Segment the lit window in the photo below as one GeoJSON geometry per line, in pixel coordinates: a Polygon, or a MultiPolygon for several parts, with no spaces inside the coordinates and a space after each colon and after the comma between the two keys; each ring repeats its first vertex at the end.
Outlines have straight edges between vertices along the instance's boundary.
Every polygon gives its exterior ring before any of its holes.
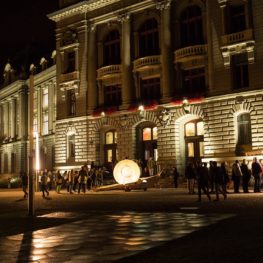
{"type": "Polygon", "coordinates": [[[112,154],[112,149],[108,149],[107,152],[107,162],[112,162],[113,152],[112,154]]]}
{"type": "Polygon", "coordinates": [[[194,157],[194,143],[192,142],[187,144],[188,148],[188,157],[194,157]]]}
{"type": "Polygon", "coordinates": [[[38,104],[37,101],[38,103],[37,96],[37,91],[34,91],[33,98],[33,107],[35,112],[37,109],[38,104]]]}
{"type": "Polygon", "coordinates": [[[203,122],[198,122],[197,125],[197,134],[198,136],[203,135],[204,135],[204,126],[203,122]]]}
{"type": "Polygon", "coordinates": [[[43,132],[42,130],[43,135],[47,135],[49,131],[48,128],[48,114],[49,113],[45,112],[43,114],[43,132]]]}
{"type": "Polygon", "coordinates": [[[157,128],[158,127],[154,127],[153,130],[153,140],[157,140],[158,133],[157,128]]]}
{"type": "Polygon", "coordinates": [[[199,153],[202,158],[204,155],[204,146],[203,142],[199,142],[199,153]]]}
{"type": "Polygon", "coordinates": [[[114,142],[114,132],[107,132],[106,135],[106,144],[113,144],[114,142]]]}
{"type": "Polygon", "coordinates": [[[43,89],[42,102],[42,106],[43,108],[47,108],[48,106],[48,88],[44,88],[46,89],[43,89]]]}
{"type": "Polygon", "coordinates": [[[147,141],[152,139],[151,134],[151,130],[153,129],[149,128],[144,128],[143,131],[143,141],[147,141]]]}
{"type": "Polygon", "coordinates": [[[193,136],[195,136],[195,123],[187,123],[185,126],[185,133],[186,137],[193,136]]]}

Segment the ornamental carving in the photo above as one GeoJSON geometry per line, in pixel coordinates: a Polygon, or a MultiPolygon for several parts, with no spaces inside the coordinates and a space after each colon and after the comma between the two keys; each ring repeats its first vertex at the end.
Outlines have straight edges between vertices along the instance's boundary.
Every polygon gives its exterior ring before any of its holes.
{"type": "Polygon", "coordinates": [[[161,108],[157,115],[159,122],[163,127],[165,127],[170,124],[172,116],[170,110],[166,108],[161,108]]]}
{"type": "Polygon", "coordinates": [[[64,46],[72,44],[78,42],[77,33],[75,31],[71,30],[68,30],[64,33],[63,38],[63,44],[64,46]]]}

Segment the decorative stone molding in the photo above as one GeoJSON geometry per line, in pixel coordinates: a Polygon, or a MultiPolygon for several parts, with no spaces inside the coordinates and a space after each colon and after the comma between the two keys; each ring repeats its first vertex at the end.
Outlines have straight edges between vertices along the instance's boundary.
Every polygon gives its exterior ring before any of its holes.
{"type": "Polygon", "coordinates": [[[123,14],[119,14],[117,18],[117,21],[122,23],[129,20],[130,18],[130,14],[128,13],[121,13],[123,14]]]}
{"type": "Polygon", "coordinates": [[[157,0],[155,1],[156,3],[156,8],[157,10],[161,10],[161,11],[165,9],[168,9],[170,7],[171,3],[172,0],[157,0]]]}
{"type": "Polygon", "coordinates": [[[234,104],[233,105],[231,110],[232,114],[236,114],[240,112],[250,112],[250,113],[254,111],[254,107],[250,104],[252,103],[246,101],[242,96],[238,96],[237,98],[236,96],[236,103],[234,104]]]}
{"type": "Polygon", "coordinates": [[[58,11],[48,15],[48,18],[56,22],[58,22],[62,20],[78,14],[85,13],[99,9],[104,7],[121,1],[122,0],[93,0],[89,1],[83,1],[74,5],[70,6],[58,11]]]}
{"type": "Polygon", "coordinates": [[[165,127],[170,124],[172,115],[171,114],[170,110],[166,108],[162,107],[161,107],[157,114],[158,119],[160,124],[164,127],[165,127]]]}
{"type": "Polygon", "coordinates": [[[221,8],[224,8],[226,5],[228,1],[229,0],[218,0],[218,2],[221,8]]]}
{"type": "Polygon", "coordinates": [[[68,30],[64,32],[63,37],[63,46],[66,46],[71,44],[79,42],[78,41],[78,39],[77,32],[73,30],[68,30]]]}

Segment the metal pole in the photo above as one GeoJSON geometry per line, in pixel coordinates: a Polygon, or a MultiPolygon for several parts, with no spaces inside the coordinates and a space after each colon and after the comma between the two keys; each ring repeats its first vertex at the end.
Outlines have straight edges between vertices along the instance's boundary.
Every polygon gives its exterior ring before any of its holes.
{"type": "Polygon", "coordinates": [[[28,214],[30,217],[34,217],[35,215],[34,199],[35,191],[34,168],[33,161],[33,112],[33,105],[34,85],[34,81],[33,70],[30,75],[29,82],[29,161],[28,159],[29,167],[28,171],[29,173],[29,189],[28,208],[28,214]]]}

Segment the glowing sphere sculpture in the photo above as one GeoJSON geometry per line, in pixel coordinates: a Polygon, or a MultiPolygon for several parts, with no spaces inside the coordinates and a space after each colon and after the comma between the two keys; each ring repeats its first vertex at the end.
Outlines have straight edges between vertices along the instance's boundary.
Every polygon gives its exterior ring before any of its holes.
{"type": "Polygon", "coordinates": [[[140,177],[140,169],[137,163],[131,160],[126,159],[117,163],[113,171],[113,174],[116,181],[120,184],[127,184],[137,182],[140,177]]]}

